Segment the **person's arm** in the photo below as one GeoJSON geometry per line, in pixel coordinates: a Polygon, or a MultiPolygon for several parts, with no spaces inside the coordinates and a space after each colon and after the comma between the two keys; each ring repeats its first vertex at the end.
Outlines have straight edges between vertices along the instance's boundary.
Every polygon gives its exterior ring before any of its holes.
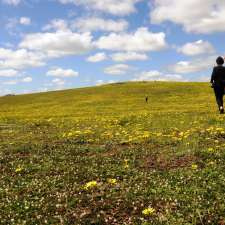
{"type": "Polygon", "coordinates": [[[215,66],[214,68],[211,76],[211,79],[210,83],[213,84],[214,82],[216,71],[215,70],[215,66]]]}

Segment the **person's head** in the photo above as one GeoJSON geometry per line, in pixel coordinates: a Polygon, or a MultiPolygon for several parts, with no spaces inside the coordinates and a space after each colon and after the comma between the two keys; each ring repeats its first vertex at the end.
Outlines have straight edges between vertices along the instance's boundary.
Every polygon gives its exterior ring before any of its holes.
{"type": "Polygon", "coordinates": [[[219,65],[223,65],[224,63],[224,58],[220,56],[219,56],[216,61],[217,64],[219,65]]]}

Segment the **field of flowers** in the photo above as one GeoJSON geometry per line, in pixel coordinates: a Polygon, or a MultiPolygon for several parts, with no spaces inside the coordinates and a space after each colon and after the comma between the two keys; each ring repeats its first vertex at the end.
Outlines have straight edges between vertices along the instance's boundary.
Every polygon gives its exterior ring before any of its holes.
{"type": "Polygon", "coordinates": [[[225,225],[225,116],[218,114],[212,91],[207,83],[194,83],[134,82],[108,85],[97,87],[27,95],[0,97],[0,224],[20,225],[24,224],[33,225],[53,224],[58,225],[129,225],[205,225],[209,224],[225,225]],[[145,103],[145,96],[149,96],[149,102],[145,103]]]}

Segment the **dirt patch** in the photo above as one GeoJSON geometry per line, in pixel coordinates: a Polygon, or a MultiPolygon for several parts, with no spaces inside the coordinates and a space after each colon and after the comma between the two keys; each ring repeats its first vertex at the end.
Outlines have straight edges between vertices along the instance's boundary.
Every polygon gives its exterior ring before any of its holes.
{"type": "Polygon", "coordinates": [[[155,155],[157,154],[149,156],[146,159],[144,166],[146,168],[158,170],[171,170],[179,168],[189,167],[190,166],[194,163],[198,163],[199,159],[196,156],[192,155],[174,156],[166,157],[163,155],[155,155]]]}

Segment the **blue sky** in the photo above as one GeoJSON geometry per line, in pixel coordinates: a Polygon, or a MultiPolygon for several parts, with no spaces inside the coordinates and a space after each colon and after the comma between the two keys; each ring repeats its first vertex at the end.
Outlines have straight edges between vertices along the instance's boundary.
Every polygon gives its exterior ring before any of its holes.
{"type": "Polygon", "coordinates": [[[184,0],[180,1],[172,0],[73,0],[0,0],[0,23],[1,27],[0,36],[0,95],[11,93],[25,93],[72,88],[99,85],[106,83],[124,81],[154,80],[177,81],[209,81],[212,68],[218,55],[224,55],[225,51],[225,1],[217,0],[184,0]]]}

